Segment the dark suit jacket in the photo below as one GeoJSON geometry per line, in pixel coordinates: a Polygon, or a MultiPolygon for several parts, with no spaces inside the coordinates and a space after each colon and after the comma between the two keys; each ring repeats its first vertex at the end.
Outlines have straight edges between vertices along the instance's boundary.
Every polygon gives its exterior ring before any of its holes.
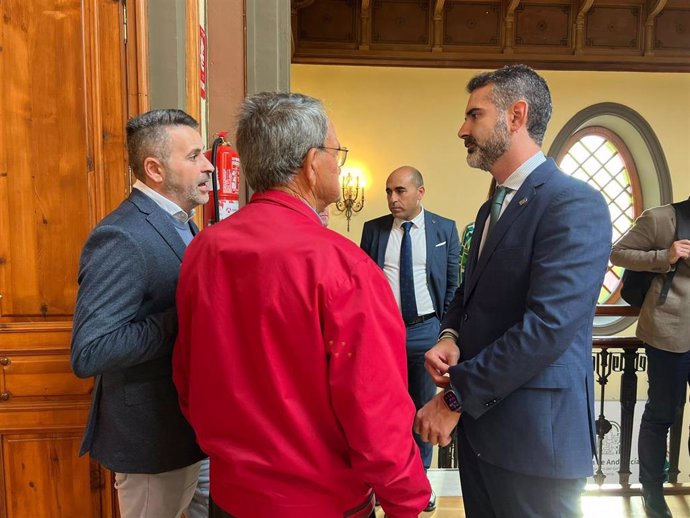
{"type": "Polygon", "coordinates": [[[155,202],[138,190],[133,190],[130,196],[95,228],[87,240],[80,259],[79,286],[71,347],[71,366],[78,377],[96,376],[91,409],[80,453],[88,452],[110,470],[127,473],[157,473],[180,468],[197,462],[205,456],[196,444],[194,433],[181,413],[172,379],[171,354],[177,331],[175,293],[181,262],[185,247],[170,218],[155,202]]]}
{"type": "MultiPolygon", "coordinates": [[[[455,222],[425,210],[425,226],[427,261],[427,284],[429,288],[437,317],[442,319],[453,298],[458,285],[459,238],[455,222]]],[[[387,244],[394,220],[394,216],[390,214],[373,220],[367,221],[364,225],[360,247],[383,269],[387,244]]]]}
{"type": "Polygon", "coordinates": [[[553,478],[580,478],[591,474],[594,448],[594,420],[592,352],[592,326],[595,308],[611,248],[611,223],[608,207],[600,194],[583,182],[564,175],[550,158],[532,172],[512,200],[490,234],[478,259],[478,246],[488,217],[490,202],[485,203],[479,211],[464,283],[447,313],[441,328],[452,328],[459,332],[460,363],[450,369],[451,380],[463,400],[461,423],[474,450],[484,460],[505,469],[529,475],[553,478]]]}

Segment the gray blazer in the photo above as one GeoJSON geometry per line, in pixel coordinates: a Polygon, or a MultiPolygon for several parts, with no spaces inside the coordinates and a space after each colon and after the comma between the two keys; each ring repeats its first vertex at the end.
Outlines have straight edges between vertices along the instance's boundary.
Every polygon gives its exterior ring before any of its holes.
{"type": "MultiPolygon", "coordinates": [[[[663,305],[659,305],[659,295],[663,282],[663,276],[658,276],[653,280],[640,312],[636,334],[644,342],[661,350],[678,353],[690,351],[690,261],[686,260],[678,261],[676,274],[673,278],[667,298],[663,305]]],[[[675,240],[676,230],[676,213],[671,204],[645,210],[629,231],[614,244],[611,256],[611,263],[635,271],[649,271],[663,273],[670,271],[671,267],[668,258],[668,249],[675,240]]]]}
{"type": "MultiPolygon", "coordinates": [[[[181,413],[172,377],[171,355],[177,331],[175,292],[185,246],[170,217],[152,199],[134,189],[130,196],[94,229],[84,246],[80,260],[78,293],[71,346],[71,365],[78,377],[96,376],[90,414],[85,431],[80,455],[90,451],[92,457],[111,470],[126,473],[160,473],[190,465],[206,457],[197,445],[193,431],[181,413]]],[[[192,232],[199,230],[192,224],[192,232]]]]}

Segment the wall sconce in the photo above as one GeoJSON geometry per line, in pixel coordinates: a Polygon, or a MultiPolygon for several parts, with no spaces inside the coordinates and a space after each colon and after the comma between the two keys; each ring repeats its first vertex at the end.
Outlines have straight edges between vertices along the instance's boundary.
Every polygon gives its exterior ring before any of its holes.
{"type": "Polygon", "coordinates": [[[341,187],[342,191],[340,200],[335,203],[336,208],[339,212],[344,213],[347,221],[347,231],[350,232],[350,221],[353,213],[358,213],[363,209],[365,200],[364,197],[364,186],[361,187],[361,198],[360,193],[359,176],[354,176],[349,172],[341,178],[341,187]]]}

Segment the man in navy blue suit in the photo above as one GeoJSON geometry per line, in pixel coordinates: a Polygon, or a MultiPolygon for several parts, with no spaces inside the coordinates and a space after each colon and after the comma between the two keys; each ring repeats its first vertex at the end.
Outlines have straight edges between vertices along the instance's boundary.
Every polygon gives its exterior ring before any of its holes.
{"type": "MultiPolygon", "coordinates": [[[[408,374],[408,390],[418,410],[434,397],[436,390],[434,382],[427,374],[424,367],[424,354],[436,343],[440,327],[440,322],[451,302],[458,285],[459,240],[455,222],[432,213],[423,208],[421,202],[425,192],[423,177],[418,170],[410,166],[403,166],[392,172],[386,181],[386,193],[390,214],[365,223],[360,246],[384,271],[401,310],[406,327],[406,342],[408,374]],[[403,258],[407,250],[409,268],[403,258]]],[[[423,441],[415,434],[425,469],[430,467],[432,456],[432,445],[423,441]]],[[[434,493],[425,511],[435,510],[434,493]]]]}
{"type": "Polygon", "coordinates": [[[459,137],[464,140],[470,166],[491,172],[497,183],[496,194],[479,209],[464,280],[443,320],[438,344],[426,354],[426,366],[437,385],[446,389],[419,411],[414,427],[426,441],[443,445],[450,443],[452,430],[457,426],[458,453],[466,516],[470,518],[572,518],[581,516],[580,497],[587,476],[591,474],[594,445],[593,376],[591,358],[592,322],[611,247],[611,223],[608,208],[601,194],[583,182],[564,174],[540,149],[552,109],[549,88],[542,77],[525,65],[513,65],[474,77],[466,87],[470,95],[459,137]]]}

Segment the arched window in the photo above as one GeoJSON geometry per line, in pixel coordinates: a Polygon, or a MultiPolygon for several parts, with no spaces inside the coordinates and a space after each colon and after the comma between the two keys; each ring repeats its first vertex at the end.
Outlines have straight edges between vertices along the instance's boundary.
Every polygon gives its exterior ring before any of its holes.
{"type": "MultiPolygon", "coordinates": [[[[590,126],[575,132],[568,140],[556,159],[559,166],[563,171],[590,184],[602,193],[609,207],[613,229],[613,243],[630,229],[635,219],[641,213],[642,199],[639,180],[635,163],[626,145],[621,138],[609,129],[598,126],[590,126]]],[[[598,304],[615,303],[619,296],[623,268],[611,265],[610,261],[600,294],[598,304]]]]}
{"type": "MultiPolygon", "coordinates": [[[[574,115],[564,126],[553,141],[547,155],[554,157],[564,171],[589,183],[603,194],[608,204],[612,220],[614,242],[629,229],[635,219],[644,209],[672,202],[671,182],[668,166],[661,146],[652,128],[642,116],[628,107],[615,103],[601,103],[586,108],[574,115]]],[[[625,304],[619,297],[620,280],[622,269],[609,265],[599,297],[599,304],[625,304]]],[[[622,331],[633,323],[636,319],[632,317],[597,316],[594,321],[595,335],[610,335],[622,331]]]]}

